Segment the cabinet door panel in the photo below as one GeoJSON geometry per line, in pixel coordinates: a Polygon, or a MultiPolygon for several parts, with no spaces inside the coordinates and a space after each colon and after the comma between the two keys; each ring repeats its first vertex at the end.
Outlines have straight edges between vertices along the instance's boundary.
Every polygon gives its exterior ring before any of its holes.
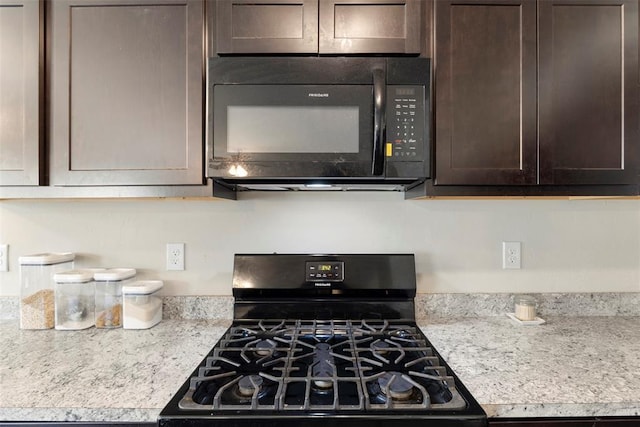
{"type": "Polygon", "coordinates": [[[217,54],[262,53],[318,53],[318,0],[225,0],[216,2],[217,44],[217,54]]]}
{"type": "Polygon", "coordinates": [[[41,15],[42,5],[36,1],[16,1],[0,0],[0,185],[39,185],[41,178],[41,134],[40,130],[41,122],[40,103],[41,75],[40,71],[41,57],[40,41],[41,37],[41,15]]]}
{"type": "Polygon", "coordinates": [[[346,54],[369,53],[395,53],[399,54],[420,53],[420,45],[421,3],[417,0],[321,0],[320,5],[320,34],[319,49],[320,53],[339,53],[346,54]]]}
{"type": "Polygon", "coordinates": [[[618,184],[633,183],[637,180],[638,112],[638,3],[633,0],[593,0],[571,1],[541,1],[539,9],[539,46],[540,176],[542,184],[618,184]]]}
{"type": "Polygon", "coordinates": [[[536,22],[536,4],[529,1],[439,1],[435,2],[436,25],[435,72],[436,101],[435,110],[436,184],[502,185],[536,184],[536,49],[535,44],[536,22]]]}
{"type": "Polygon", "coordinates": [[[52,120],[51,127],[53,166],[51,180],[53,185],[128,185],[201,184],[203,180],[202,165],[203,146],[202,119],[203,4],[199,1],[165,2],[157,1],[57,1],[52,3],[51,108],[52,120]]]}

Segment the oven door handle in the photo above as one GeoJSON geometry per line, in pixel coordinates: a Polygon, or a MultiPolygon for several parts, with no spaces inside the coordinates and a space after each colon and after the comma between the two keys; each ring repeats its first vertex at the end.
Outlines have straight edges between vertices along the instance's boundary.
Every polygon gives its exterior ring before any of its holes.
{"type": "Polygon", "coordinates": [[[386,102],[385,98],[386,94],[386,80],[384,70],[377,68],[373,70],[373,86],[374,108],[374,125],[373,148],[373,155],[372,174],[377,177],[384,174],[384,163],[385,159],[384,155],[385,135],[385,110],[386,102]]]}

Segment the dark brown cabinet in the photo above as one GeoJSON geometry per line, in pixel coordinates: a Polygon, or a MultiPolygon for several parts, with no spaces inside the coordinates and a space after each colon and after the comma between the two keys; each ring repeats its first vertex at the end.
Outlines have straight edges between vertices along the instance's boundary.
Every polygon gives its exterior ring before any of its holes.
{"type": "Polygon", "coordinates": [[[565,186],[576,185],[620,185],[637,183],[640,112],[638,105],[638,3],[634,0],[548,0],[536,2],[527,0],[481,1],[436,1],[435,70],[435,184],[492,186],[535,185],[565,186]]]}
{"type": "Polygon", "coordinates": [[[464,1],[437,1],[435,5],[436,24],[435,73],[435,155],[436,184],[479,184],[486,185],[509,184],[535,184],[537,171],[536,96],[536,3],[528,0],[464,1]]]}
{"type": "Polygon", "coordinates": [[[203,66],[204,5],[200,0],[138,0],[134,2],[121,0],[60,0],[49,3],[49,90],[51,163],[50,184],[66,186],[144,185],[178,185],[203,183],[203,66]]]}
{"type": "Polygon", "coordinates": [[[540,180],[540,184],[628,184],[637,182],[638,150],[640,143],[638,130],[639,120],[637,75],[638,71],[638,0],[592,0],[556,1],[539,2],[539,33],[538,38],[540,180]]]}
{"type": "Polygon", "coordinates": [[[41,61],[43,50],[41,46],[43,8],[41,4],[33,0],[0,0],[0,186],[37,186],[43,177],[42,166],[43,160],[41,122],[42,118],[41,101],[42,82],[41,61]]]}
{"type": "Polygon", "coordinates": [[[216,9],[217,53],[306,53],[317,52],[318,46],[318,0],[231,0],[216,2],[216,9]]]}
{"type": "Polygon", "coordinates": [[[222,0],[216,2],[216,50],[218,54],[356,54],[364,53],[420,54],[423,22],[421,18],[425,2],[420,0],[222,0]]]}

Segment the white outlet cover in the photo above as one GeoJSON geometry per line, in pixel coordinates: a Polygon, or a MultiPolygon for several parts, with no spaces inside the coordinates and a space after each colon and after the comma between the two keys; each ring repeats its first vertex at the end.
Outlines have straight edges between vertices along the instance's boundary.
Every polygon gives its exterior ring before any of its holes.
{"type": "Polygon", "coordinates": [[[502,245],[502,269],[521,269],[521,242],[517,241],[513,242],[504,241],[502,245]]]}
{"type": "Polygon", "coordinates": [[[185,243],[167,243],[166,248],[166,271],[181,271],[185,270],[185,243]]]}
{"type": "Polygon", "coordinates": [[[0,272],[7,272],[8,270],[8,244],[0,244],[0,272]]]}

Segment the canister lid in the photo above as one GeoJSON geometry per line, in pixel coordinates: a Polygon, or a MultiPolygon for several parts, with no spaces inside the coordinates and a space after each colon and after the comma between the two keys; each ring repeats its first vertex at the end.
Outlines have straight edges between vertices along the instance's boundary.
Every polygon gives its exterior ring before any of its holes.
{"type": "Polygon", "coordinates": [[[101,272],[94,273],[94,279],[97,281],[119,281],[127,279],[132,277],[136,275],[136,270],[132,268],[114,268],[110,269],[107,269],[101,272]]]}
{"type": "Polygon", "coordinates": [[[82,270],[70,270],[61,272],[54,274],[54,281],[57,283],[84,283],[92,281],[94,276],[94,272],[90,270],[82,270]]]}
{"type": "Polygon", "coordinates": [[[537,301],[535,297],[531,295],[525,295],[519,294],[514,297],[515,304],[521,305],[534,306],[536,305],[537,301]]]}
{"type": "Polygon", "coordinates": [[[48,265],[57,264],[65,262],[73,261],[75,257],[74,253],[67,252],[65,253],[43,253],[31,255],[24,256],[20,256],[18,260],[20,265],[48,265]]]}
{"type": "Polygon", "coordinates": [[[157,291],[163,287],[163,282],[160,280],[141,280],[122,286],[122,293],[128,295],[148,295],[153,293],[157,291]]]}

